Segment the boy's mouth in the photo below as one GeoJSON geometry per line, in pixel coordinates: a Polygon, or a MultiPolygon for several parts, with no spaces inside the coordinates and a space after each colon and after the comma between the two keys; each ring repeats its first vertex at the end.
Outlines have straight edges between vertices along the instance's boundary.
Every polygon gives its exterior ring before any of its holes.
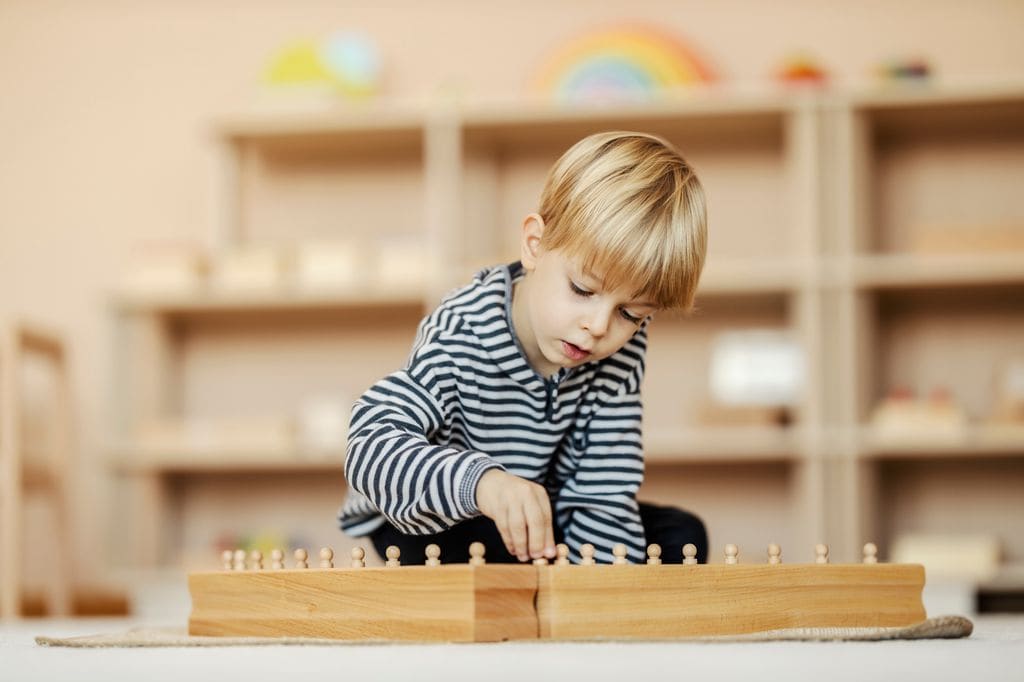
{"type": "Polygon", "coordinates": [[[590,351],[585,350],[573,344],[563,340],[562,345],[563,353],[569,358],[574,361],[582,360],[590,355],[590,351]]]}

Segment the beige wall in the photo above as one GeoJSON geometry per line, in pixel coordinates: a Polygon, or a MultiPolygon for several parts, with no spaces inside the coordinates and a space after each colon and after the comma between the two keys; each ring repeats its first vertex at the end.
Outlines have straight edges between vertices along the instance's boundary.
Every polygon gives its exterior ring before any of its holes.
{"type": "Polygon", "coordinates": [[[203,242],[209,238],[211,209],[209,148],[203,127],[215,114],[242,109],[260,95],[256,76],[272,49],[297,36],[323,36],[332,29],[361,29],[377,38],[386,61],[385,95],[391,97],[428,96],[438,89],[456,87],[469,95],[520,93],[530,73],[559,41],[590,25],[626,18],[653,21],[679,31],[728,79],[761,80],[794,47],[811,50],[846,83],[862,79],[874,62],[896,55],[924,54],[944,79],[1024,75],[1024,2],[1012,0],[869,2],[814,0],[700,2],[643,0],[627,3],[522,0],[504,3],[459,1],[355,3],[347,2],[209,2],[0,0],[0,320],[23,315],[63,328],[73,342],[74,379],[81,436],[77,499],[80,523],[77,551],[86,559],[85,574],[104,570],[104,549],[117,539],[101,501],[110,485],[101,461],[107,429],[111,348],[105,302],[130,256],[140,244],[167,239],[203,242]]]}

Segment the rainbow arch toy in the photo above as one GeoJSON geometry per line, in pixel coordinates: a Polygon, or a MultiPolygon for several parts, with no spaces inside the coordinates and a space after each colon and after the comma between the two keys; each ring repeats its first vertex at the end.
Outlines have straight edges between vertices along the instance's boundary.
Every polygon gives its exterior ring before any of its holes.
{"type": "Polygon", "coordinates": [[[576,38],[557,51],[538,73],[533,88],[538,92],[553,96],[556,100],[569,103],[600,103],[649,101],[672,89],[715,82],[715,77],[711,69],[678,38],[653,27],[636,25],[596,30],[576,38]]]}

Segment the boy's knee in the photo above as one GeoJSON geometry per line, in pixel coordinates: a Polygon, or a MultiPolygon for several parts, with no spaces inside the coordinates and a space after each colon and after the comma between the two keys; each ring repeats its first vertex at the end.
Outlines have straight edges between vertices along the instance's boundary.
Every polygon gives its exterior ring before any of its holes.
{"type": "Polygon", "coordinates": [[[683,534],[690,539],[688,541],[696,546],[697,551],[696,556],[699,563],[707,563],[709,547],[708,538],[706,527],[702,520],[694,514],[680,510],[682,517],[680,521],[681,526],[685,529],[683,534]]]}
{"type": "Polygon", "coordinates": [[[687,544],[693,544],[697,550],[696,557],[699,563],[707,563],[709,543],[705,524],[697,515],[682,509],[641,504],[641,516],[644,524],[648,542],[659,544],[662,548],[662,562],[667,563],[682,563],[682,547],[687,544]]]}

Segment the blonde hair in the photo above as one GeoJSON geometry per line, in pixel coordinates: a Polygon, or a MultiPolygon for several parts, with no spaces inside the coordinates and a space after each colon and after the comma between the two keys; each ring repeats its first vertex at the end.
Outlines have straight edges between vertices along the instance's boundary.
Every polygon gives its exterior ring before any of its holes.
{"type": "Polygon", "coordinates": [[[636,287],[635,296],[647,299],[661,308],[691,310],[706,252],[706,208],[703,188],[694,171],[673,146],[657,136],[633,132],[608,132],[591,135],[574,144],[551,168],[542,194],[539,213],[545,224],[540,245],[549,250],[561,249],[569,256],[579,258],[582,268],[603,278],[605,288],[636,287]]]}

